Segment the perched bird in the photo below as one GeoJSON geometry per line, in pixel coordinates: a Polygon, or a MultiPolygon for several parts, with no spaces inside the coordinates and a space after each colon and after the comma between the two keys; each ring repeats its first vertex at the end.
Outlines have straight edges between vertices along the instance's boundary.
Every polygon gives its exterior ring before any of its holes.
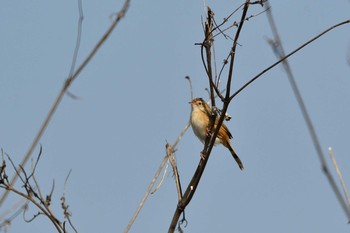
{"type": "MultiPolygon", "coordinates": [[[[202,143],[205,143],[205,140],[209,131],[210,118],[211,114],[211,109],[205,101],[201,98],[197,98],[190,101],[191,107],[191,116],[190,120],[193,131],[195,135],[199,138],[202,143]]],[[[222,123],[215,141],[215,144],[221,144],[227,148],[228,148],[238,165],[241,170],[244,168],[243,164],[231,145],[230,140],[232,136],[226,125],[222,123]]],[[[214,127],[216,127],[219,120],[217,116],[214,127]]]]}

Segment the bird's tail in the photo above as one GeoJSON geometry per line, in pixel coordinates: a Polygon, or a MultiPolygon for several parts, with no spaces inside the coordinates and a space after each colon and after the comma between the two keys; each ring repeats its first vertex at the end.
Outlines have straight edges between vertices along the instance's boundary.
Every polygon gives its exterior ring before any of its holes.
{"type": "Polygon", "coordinates": [[[228,148],[230,151],[233,157],[237,163],[240,169],[243,170],[244,168],[242,161],[240,159],[237,154],[234,150],[232,146],[232,145],[229,144],[228,148]]]}

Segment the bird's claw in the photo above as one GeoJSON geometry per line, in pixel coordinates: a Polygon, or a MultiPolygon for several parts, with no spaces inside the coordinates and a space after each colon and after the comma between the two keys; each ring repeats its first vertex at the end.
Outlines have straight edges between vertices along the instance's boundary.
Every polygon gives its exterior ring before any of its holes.
{"type": "Polygon", "coordinates": [[[212,133],[211,132],[209,128],[206,128],[206,134],[207,136],[211,136],[212,133]]]}
{"type": "Polygon", "coordinates": [[[205,152],[202,151],[200,154],[202,160],[205,160],[205,152]]]}

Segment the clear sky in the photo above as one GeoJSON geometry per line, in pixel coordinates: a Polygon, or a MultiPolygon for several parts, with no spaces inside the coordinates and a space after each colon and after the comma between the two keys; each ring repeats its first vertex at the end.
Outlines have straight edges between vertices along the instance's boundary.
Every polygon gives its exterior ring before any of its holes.
{"type": "MultiPolygon", "coordinates": [[[[133,214],[165,154],[165,142],[173,143],[187,122],[190,114],[188,82],[184,78],[187,74],[192,78],[195,97],[206,97],[207,81],[200,57],[200,48],[194,44],[203,40],[201,20],[204,15],[204,1],[132,1],[126,16],[69,90],[80,98],[76,101],[66,95],[40,142],[44,148],[37,172],[43,193],[49,193],[54,178],[53,210],[60,216],[60,198],[66,176],[71,168],[72,172],[68,181],[66,195],[74,222],[79,232],[122,232],[133,214]]],[[[188,225],[184,232],[237,232],[244,233],[257,232],[284,233],[307,232],[349,232],[347,220],[321,169],[306,127],[282,67],[275,67],[234,99],[229,108],[232,121],[226,122],[234,137],[233,144],[245,165],[245,171],[240,171],[228,151],[219,146],[215,147],[195,196],[186,210],[188,225]]],[[[78,13],[76,1],[0,1],[0,109],[0,146],[18,164],[27,150],[68,74],[76,38],[78,13]]],[[[345,180],[350,187],[350,156],[348,147],[350,135],[350,67],[347,61],[350,55],[350,25],[345,25],[331,32],[293,56],[289,61],[319,136],[324,152],[332,145],[345,180]]],[[[330,1],[271,1],[274,16],[287,53],[332,25],[350,18],[350,0],[330,1]]],[[[276,60],[266,40],[271,34],[266,15],[262,14],[247,21],[240,37],[232,88],[236,89],[276,60]]],[[[150,196],[130,232],[166,232],[177,204],[177,195],[172,175],[167,175],[163,185],[155,195],[150,196]]],[[[83,31],[78,64],[83,60],[111,23],[111,15],[120,9],[122,2],[113,0],[97,1],[83,0],[84,16],[83,31]]],[[[187,185],[197,166],[203,146],[189,129],[183,138],[176,153],[182,184],[187,185]]],[[[54,232],[54,227],[43,216],[29,224],[18,218],[12,222],[9,232],[54,232]]],[[[243,1],[208,1],[219,22],[240,5],[243,1]]],[[[216,44],[218,65],[222,62],[232,42],[217,38],[216,44]]],[[[18,198],[11,197],[0,209],[0,214],[18,198]]],[[[257,5],[250,7],[249,15],[261,12],[262,8],[257,5]]],[[[28,216],[38,211],[31,206],[28,216]]],[[[234,20],[241,18],[238,10],[234,20]]]]}

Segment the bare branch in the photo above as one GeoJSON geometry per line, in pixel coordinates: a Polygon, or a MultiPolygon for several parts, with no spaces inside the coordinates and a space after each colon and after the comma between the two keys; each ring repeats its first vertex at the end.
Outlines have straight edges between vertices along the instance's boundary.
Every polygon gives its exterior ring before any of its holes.
{"type": "MultiPolygon", "coordinates": [[[[72,83],[78,76],[80,73],[94,56],[99,49],[110,35],[114,29],[125,15],[128,9],[131,0],[125,0],[125,1],[121,9],[118,13],[117,16],[111,25],[86,58],[82,63],[71,76],[67,78],[63,86],[55,100],[51,108],[34,139],[34,140],[21,162],[21,166],[24,167],[31,155],[47,127],[59,105],[64,95],[72,83]]],[[[0,207],[4,201],[10,191],[6,190],[0,199],[0,207]]],[[[19,174],[16,172],[11,181],[9,186],[13,186],[17,179],[19,174]]]]}
{"type": "MultiPolygon", "coordinates": [[[[166,147],[166,151],[167,153],[163,159],[157,171],[141,201],[139,205],[124,231],[124,233],[128,233],[131,228],[131,227],[139,213],[150,193],[163,168],[168,160],[168,147],[166,147]]],[[[172,147],[171,146],[173,152],[176,149],[177,145],[180,141],[190,125],[189,120],[188,122],[177,138],[175,142],[172,147]]],[[[191,80],[189,76],[184,77],[189,81],[191,100],[193,99],[193,93],[192,84],[191,80]]]]}
{"type": "Polygon", "coordinates": [[[190,91],[191,100],[193,100],[193,91],[191,78],[188,76],[186,76],[185,79],[187,79],[189,81],[190,91]]]}
{"type": "MultiPolygon", "coordinates": [[[[233,72],[235,57],[236,53],[236,49],[237,45],[241,30],[242,30],[245,20],[249,5],[249,0],[246,0],[246,2],[243,8],[243,12],[241,17],[241,21],[239,24],[234,40],[230,54],[230,62],[229,71],[226,89],[226,94],[225,98],[228,105],[230,93],[231,88],[231,84],[233,72]]],[[[221,124],[219,120],[219,123],[217,127],[220,128],[221,126],[222,121],[221,120],[221,124]]],[[[225,101],[224,103],[224,110],[225,108],[225,101]]]]}
{"type": "MultiPolygon", "coordinates": [[[[231,56],[229,76],[228,78],[226,90],[226,98],[223,97],[217,87],[214,83],[212,79],[212,75],[210,67],[211,61],[210,51],[212,40],[211,42],[212,34],[211,25],[213,14],[208,7],[208,15],[205,31],[205,39],[202,45],[201,50],[201,55],[204,66],[206,70],[209,81],[212,107],[210,123],[208,136],[207,136],[202,154],[204,154],[204,159],[200,160],[196,170],[188,186],[187,187],[182,199],[178,204],[176,208],[175,212],[168,231],[169,233],[174,232],[176,226],[178,222],[179,217],[191,200],[198,186],[200,180],[205,168],[220,128],[225,117],[228,106],[230,100],[229,98],[231,85],[231,81],[233,70],[235,50],[240,33],[243,26],[244,20],[241,20],[240,24],[237,30],[231,51],[230,56],[231,56]],[[216,123],[216,115],[215,96],[214,98],[215,93],[219,96],[224,103],[221,115],[218,122],[216,123]],[[206,62],[204,62],[203,47],[205,48],[206,54],[206,62]],[[216,128],[214,130],[214,123],[216,124],[216,128]]],[[[244,19],[247,13],[249,5],[249,0],[246,0],[243,8],[242,17],[240,18],[244,19]]]]}
{"type": "Polygon", "coordinates": [[[167,154],[170,162],[172,166],[176,183],[177,190],[178,196],[178,201],[181,201],[182,197],[182,191],[180,179],[179,174],[177,167],[176,161],[173,148],[168,144],[167,143],[166,148],[167,154]]]}
{"type": "Polygon", "coordinates": [[[32,195],[25,194],[15,189],[11,186],[7,185],[5,185],[2,187],[16,194],[21,197],[25,198],[26,199],[36,206],[45,216],[47,216],[54,225],[58,232],[62,233],[60,222],[51,212],[47,210],[42,206],[34,199],[32,195]]]}
{"type": "MultiPolygon", "coordinates": [[[[79,16],[78,23],[77,36],[76,43],[73,55],[72,60],[70,71],[68,77],[70,77],[72,76],[75,69],[77,59],[80,46],[82,32],[83,26],[82,28],[84,16],[83,11],[82,0],[78,0],[78,6],[79,16]]],[[[68,91],[67,90],[67,95],[74,99],[79,99],[79,97],[75,95],[68,91]]]]}
{"type": "Polygon", "coordinates": [[[289,53],[284,57],[278,61],[271,65],[267,68],[262,71],[245,84],[234,93],[230,98],[230,100],[231,100],[243,90],[257,79],[262,76],[262,75],[288,58],[294,54],[299,51],[303,48],[316,40],[332,30],[340,26],[350,23],[350,19],[344,21],[334,25],[330,27],[324,31],[308,41],[300,46],[296,49],[289,53]]]}
{"type": "Polygon", "coordinates": [[[29,201],[23,198],[22,198],[12,206],[4,212],[2,213],[0,217],[0,221],[2,221],[0,224],[0,230],[5,227],[9,225],[21,212],[25,211],[25,210],[28,206],[29,201]],[[3,220],[7,215],[11,215],[4,220],[3,220]]]}
{"type": "Polygon", "coordinates": [[[160,188],[164,181],[168,170],[169,164],[170,163],[168,158],[168,162],[167,162],[162,176],[160,181],[156,187],[151,193],[152,195],[160,188]]]}
{"type": "Polygon", "coordinates": [[[129,232],[130,229],[135,220],[144,204],[150,193],[153,187],[161,172],[164,166],[167,161],[167,155],[165,155],[158,169],[147,190],[138,206],[138,207],[135,212],[127,226],[123,233],[125,233],[129,232]]]}
{"type": "Polygon", "coordinates": [[[347,203],[347,209],[348,223],[350,223],[349,213],[350,207],[350,199],[349,194],[346,187],[345,183],[343,179],[343,177],[336,160],[335,156],[331,147],[328,148],[329,154],[330,156],[337,173],[338,177],[342,187],[345,197],[346,201],[343,201],[347,203]]]}
{"type": "Polygon", "coordinates": [[[33,215],[31,218],[27,219],[25,215],[25,214],[27,210],[27,209],[23,211],[23,220],[27,223],[29,223],[36,219],[37,217],[43,214],[43,213],[39,211],[35,214],[33,214],[33,215]]]}
{"type": "Polygon", "coordinates": [[[332,175],[329,171],[318,137],[310,116],[308,112],[305,104],[296,82],[290,66],[286,57],[284,50],[275,22],[273,18],[272,11],[268,1],[266,5],[265,5],[269,22],[274,38],[273,40],[269,40],[269,44],[270,44],[276,56],[282,63],[287,75],[288,79],[293,91],[300,109],[303,117],[305,121],[318,157],[321,163],[321,167],[329,182],[331,186],[333,191],[346,214],[348,218],[348,221],[350,221],[350,213],[349,209],[344,200],[339,189],[336,184],[334,179],[332,175]]]}
{"type": "MultiPolygon", "coordinates": [[[[207,20],[205,23],[205,30],[204,28],[205,37],[202,43],[201,44],[201,55],[202,63],[204,67],[207,74],[208,80],[209,80],[210,90],[211,94],[215,89],[215,93],[221,98],[219,99],[223,99],[223,97],[215,84],[213,80],[213,76],[211,64],[211,49],[213,41],[212,33],[213,31],[213,18],[214,14],[210,8],[208,6],[207,16],[207,20]],[[204,58],[204,50],[206,54],[206,58],[204,58]]],[[[212,95],[211,97],[212,105],[216,106],[215,105],[215,100],[212,95]]]]}
{"type": "Polygon", "coordinates": [[[44,200],[43,199],[43,197],[41,191],[40,186],[39,186],[35,176],[35,171],[40,158],[42,153],[42,147],[40,144],[40,150],[36,161],[34,165],[33,167],[32,165],[32,172],[28,179],[31,177],[32,177],[35,185],[35,187],[38,192],[40,199],[44,200]]]}
{"type": "Polygon", "coordinates": [[[78,25],[77,34],[76,43],[73,55],[72,60],[70,71],[68,77],[74,76],[73,75],[75,68],[77,59],[80,46],[82,31],[82,25],[84,17],[83,11],[82,0],[78,0],[78,8],[79,14],[78,25]]]}
{"type": "MultiPolygon", "coordinates": [[[[63,194],[61,198],[61,206],[63,210],[64,217],[67,219],[70,226],[76,233],[78,232],[73,223],[71,220],[71,214],[69,210],[68,211],[69,206],[66,201],[66,195],[67,183],[69,178],[72,171],[73,170],[70,170],[65,180],[64,185],[64,190],[63,194]]],[[[64,230],[65,228],[65,223],[63,226],[64,230]]]]}

